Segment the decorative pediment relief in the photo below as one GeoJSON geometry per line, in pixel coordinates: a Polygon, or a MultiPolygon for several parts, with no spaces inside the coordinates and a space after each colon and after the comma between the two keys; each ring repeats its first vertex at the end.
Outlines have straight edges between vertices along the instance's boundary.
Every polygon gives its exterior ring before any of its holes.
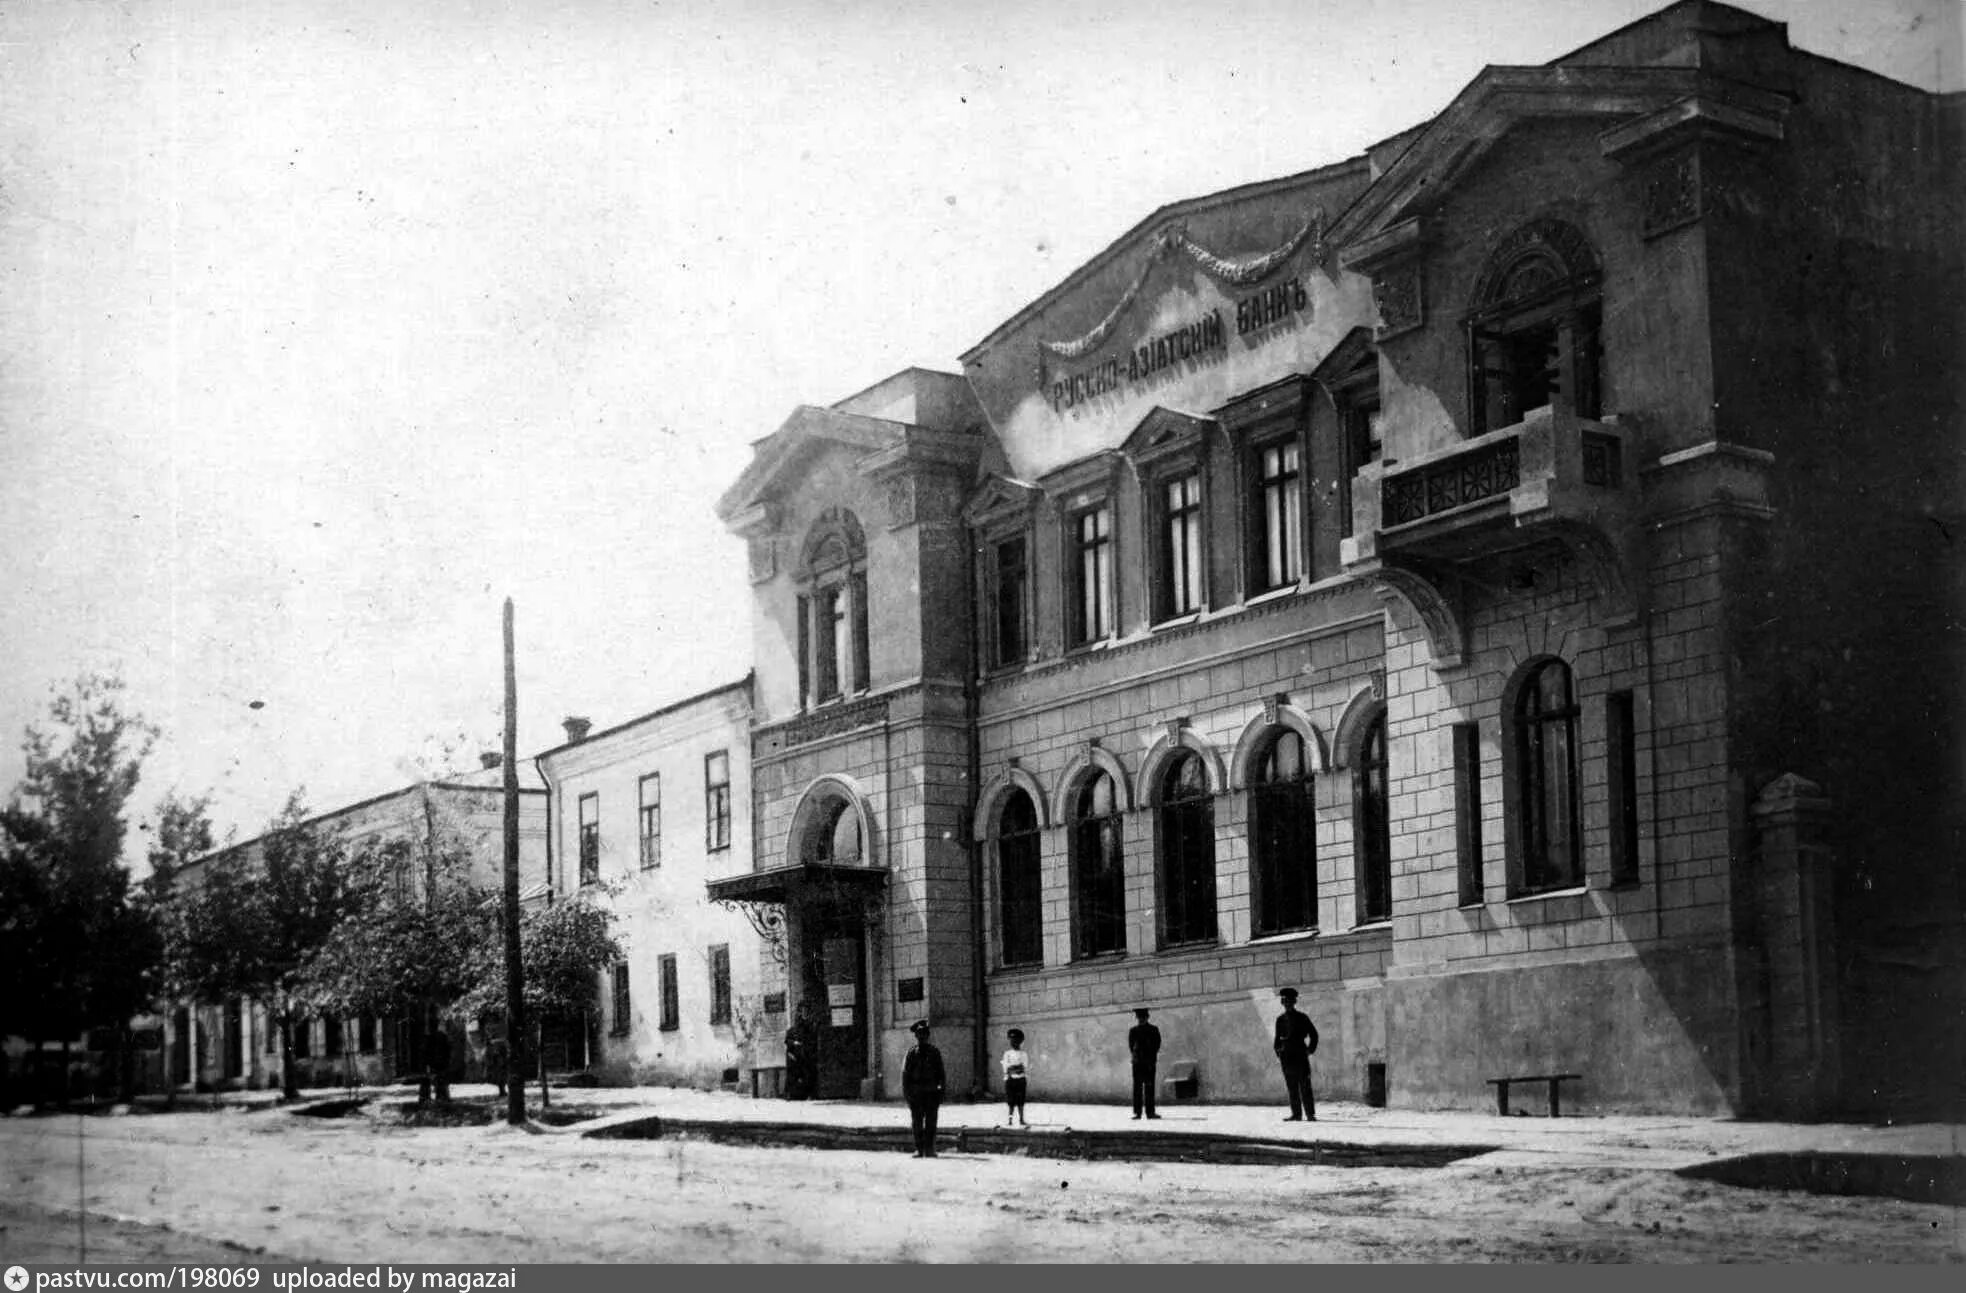
{"type": "Polygon", "coordinates": [[[1118,472],[1125,460],[1117,451],[1104,450],[1061,467],[1041,478],[1039,484],[1045,496],[1068,508],[1110,492],[1114,487],[1118,472]]]}
{"type": "Polygon", "coordinates": [[[1202,445],[1210,428],[1220,428],[1214,420],[1157,405],[1146,414],[1125,442],[1124,453],[1137,464],[1147,464],[1171,455],[1194,452],[1202,445]]]}
{"type": "Polygon", "coordinates": [[[999,525],[1022,524],[1044,495],[1036,486],[992,472],[974,493],[963,509],[962,518],[972,526],[982,529],[992,528],[999,525]]]}

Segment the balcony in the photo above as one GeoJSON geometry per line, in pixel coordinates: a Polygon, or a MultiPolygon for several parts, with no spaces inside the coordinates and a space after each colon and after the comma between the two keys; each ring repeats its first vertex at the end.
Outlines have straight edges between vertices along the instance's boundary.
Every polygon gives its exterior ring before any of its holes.
{"type": "Polygon", "coordinates": [[[1631,546],[1635,540],[1638,492],[1631,432],[1614,418],[1593,421],[1548,407],[1532,412],[1524,421],[1416,458],[1369,465],[1356,474],[1353,492],[1353,537],[1344,540],[1341,553],[1346,572],[1376,580],[1410,602],[1428,627],[1438,668],[1456,667],[1464,660],[1464,603],[1469,589],[1502,582],[1482,575],[1483,565],[1509,552],[1556,540],[1580,557],[1610,603],[1613,623],[1627,622],[1638,613],[1630,595],[1631,546]]]}

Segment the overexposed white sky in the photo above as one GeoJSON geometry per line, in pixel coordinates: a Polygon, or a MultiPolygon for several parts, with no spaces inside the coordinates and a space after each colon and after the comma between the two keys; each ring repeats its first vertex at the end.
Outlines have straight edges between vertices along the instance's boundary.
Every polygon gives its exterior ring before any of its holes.
{"type": "MultiPolygon", "coordinates": [[[[517,600],[522,754],[559,744],[567,713],[610,725],[746,671],[748,606],[743,554],[710,505],[795,404],[828,404],[910,364],[957,371],[961,352],[1161,204],[1337,161],[1436,112],[1486,63],[1539,64],[1662,6],[1649,0],[1432,0],[938,4],[564,0],[41,0],[0,6],[0,793],[20,777],[19,734],[80,669],[119,670],[136,706],[165,729],[138,795],[141,816],[167,788],[214,795],[218,826],[255,834],[296,785],[324,810],[499,746],[501,599],[517,600]]],[[[1934,89],[1961,86],[1960,0],[1747,0],[1803,47],[1934,89]]]]}

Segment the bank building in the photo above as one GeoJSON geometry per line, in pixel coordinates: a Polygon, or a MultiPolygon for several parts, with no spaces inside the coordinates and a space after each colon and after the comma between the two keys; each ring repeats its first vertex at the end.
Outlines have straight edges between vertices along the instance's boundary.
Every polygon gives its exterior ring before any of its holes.
{"type": "Polygon", "coordinates": [[[956,1090],[991,1087],[1004,1028],[1022,1028],[1047,1098],[1119,1098],[1134,1007],[1154,1010],[1171,1099],[1280,1100],[1268,1034],[1282,984],[1320,1026],[1319,1094],[1413,1107],[1487,1107],[1498,1076],[1579,1074],[1565,1100],[1593,1110],[1792,1115],[1958,1105],[1962,1008],[1957,628],[1959,503],[1960,95],[1937,95],[1791,47],[1783,24],[1696,0],[1662,10],[1542,67],[1489,66],[1434,117],[1350,160],[1162,207],[972,346],[957,373],[909,369],[834,403],[794,408],[718,504],[747,547],[754,622],[748,866],[707,883],[775,940],[789,998],[821,1019],[821,1095],[895,1096],[912,1019],[933,1023],[956,1090]]]}

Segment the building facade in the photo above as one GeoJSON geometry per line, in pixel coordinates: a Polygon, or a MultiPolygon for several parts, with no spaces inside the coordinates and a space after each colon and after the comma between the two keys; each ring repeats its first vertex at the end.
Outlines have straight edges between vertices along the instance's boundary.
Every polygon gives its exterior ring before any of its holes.
{"type": "Polygon", "coordinates": [[[567,720],[568,741],[536,759],[552,802],[554,887],[562,894],[588,896],[614,910],[625,959],[604,976],[597,1015],[565,1039],[564,1067],[589,1070],[607,1082],[712,1087],[741,1080],[747,1071],[781,1066],[786,1019],[782,942],[767,941],[741,910],[716,905],[705,895],[708,882],[752,870],[749,756],[752,681],[747,677],[590,736],[584,719],[567,720]]]}
{"type": "Polygon", "coordinates": [[[1203,1100],[1279,1096],[1268,1032],[1278,986],[1293,985],[1321,1031],[1320,1091],[1414,1106],[1481,1106],[1491,1077],[1576,1072],[1585,1108],[1747,1114],[1957,1108],[1965,993],[1957,746],[1949,713],[1964,671],[1950,623],[1962,590],[1945,539],[1959,523],[1960,103],[1793,49],[1782,26],[1728,6],[1687,0],[1542,67],[1490,67],[1437,116],[1348,162],[1163,208],[970,350],[961,377],[912,369],[829,408],[803,407],[759,446],[719,512],[748,543],[754,596],[753,869],[709,888],[786,923],[791,999],[821,1008],[827,1093],[894,1093],[910,1019],[936,1024],[955,1087],[987,1087],[993,1038],[1019,1026],[1047,1096],[1114,1099],[1127,1089],[1125,1027],[1147,1005],[1203,1100]]]}
{"type": "MultiPolygon", "coordinates": [[[[334,835],[352,851],[368,844],[402,841],[421,847],[453,842],[468,854],[472,882],[494,891],[503,887],[503,770],[489,754],[480,770],[416,784],[306,819],[305,828],[334,835]]],[[[166,1007],[162,1017],[162,1079],[173,1089],[232,1089],[277,1086],[282,1079],[278,1023],[258,1002],[237,998],[223,1002],[179,1002],[166,1007]]],[[[364,1017],[310,1019],[295,1025],[293,1039],[296,1066],[302,1086],[373,1085],[411,1075],[420,1064],[419,1033],[414,1021],[364,1017]]],[[[547,794],[535,772],[520,765],[520,857],[522,898],[536,900],[546,896],[548,883],[547,794]]],[[[483,1037],[459,1030],[452,1047],[453,1071],[459,1079],[483,1076],[483,1037]]],[[[200,868],[221,858],[237,858],[252,866],[260,855],[264,839],[254,837],[188,865],[177,883],[196,886],[200,868]]]]}

